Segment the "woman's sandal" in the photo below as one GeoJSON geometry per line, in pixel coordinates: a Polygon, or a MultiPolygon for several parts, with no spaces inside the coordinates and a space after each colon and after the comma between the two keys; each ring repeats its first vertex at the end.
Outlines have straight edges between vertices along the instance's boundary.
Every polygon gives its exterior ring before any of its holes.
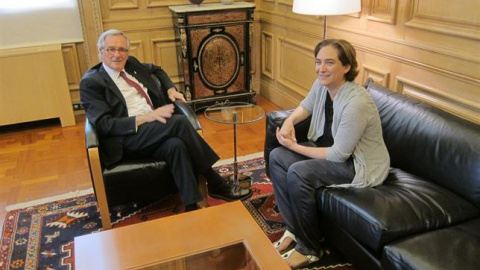
{"type": "Polygon", "coordinates": [[[311,255],[305,255],[299,252],[294,249],[291,250],[282,255],[282,257],[286,262],[294,252],[296,252],[306,258],[306,261],[292,267],[292,269],[296,269],[303,268],[313,263],[317,262],[322,259],[324,254],[323,250],[322,249],[318,255],[319,256],[311,255]]]}
{"type": "Polygon", "coordinates": [[[296,243],[296,239],[294,234],[287,230],[286,229],[282,237],[276,242],[274,244],[275,249],[282,255],[287,252],[291,250],[295,247],[296,243]],[[278,251],[278,247],[280,247],[286,239],[287,238],[291,238],[293,241],[284,249],[280,251],[278,251]]]}

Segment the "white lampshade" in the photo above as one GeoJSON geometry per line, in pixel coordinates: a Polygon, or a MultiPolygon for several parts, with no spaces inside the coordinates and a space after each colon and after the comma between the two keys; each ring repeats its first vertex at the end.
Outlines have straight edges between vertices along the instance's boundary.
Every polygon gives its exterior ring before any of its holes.
{"type": "Polygon", "coordinates": [[[361,11],[361,0],[294,0],[292,9],[294,13],[313,15],[337,15],[355,13],[361,11]]]}

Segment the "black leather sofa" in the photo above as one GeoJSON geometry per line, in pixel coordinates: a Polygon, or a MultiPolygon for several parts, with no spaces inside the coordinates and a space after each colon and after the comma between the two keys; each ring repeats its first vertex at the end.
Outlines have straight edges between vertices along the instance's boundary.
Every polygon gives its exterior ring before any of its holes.
{"type": "MultiPolygon", "coordinates": [[[[389,90],[369,79],[365,85],[376,103],[382,122],[383,134],[391,159],[391,170],[384,184],[375,188],[353,189],[325,188],[317,192],[317,208],[322,217],[321,228],[329,241],[349,260],[359,269],[462,269],[480,269],[480,125],[465,120],[434,107],[389,90]]],[[[268,153],[279,144],[273,136],[273,131],[290,111],[270,112],[267,116],[267,127],[265,145],[265,159],[268,164],[268,153]]],[[[305,140],[309,120],[296,125],[296,134],[299,141],[305,140]]]]}

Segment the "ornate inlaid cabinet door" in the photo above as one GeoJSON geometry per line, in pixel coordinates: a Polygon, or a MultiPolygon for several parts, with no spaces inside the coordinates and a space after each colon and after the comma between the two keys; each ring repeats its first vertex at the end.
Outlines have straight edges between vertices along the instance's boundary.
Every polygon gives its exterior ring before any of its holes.
{"type": "Polygon", "coordinates": [[[179,43],[177,49],[180,71],[184,77],[184,93],[188,102],[196,111],[216,103],[227,101],[236,101],[255,102],[255,92],[250,89],[250,57],[253,14],[255,7],[254,3],[242,2],[236,2],[230,5],[226,5],[219,3],[195,5],[171,6],[170,9],[173,13],[173,18],[179,43]]]}

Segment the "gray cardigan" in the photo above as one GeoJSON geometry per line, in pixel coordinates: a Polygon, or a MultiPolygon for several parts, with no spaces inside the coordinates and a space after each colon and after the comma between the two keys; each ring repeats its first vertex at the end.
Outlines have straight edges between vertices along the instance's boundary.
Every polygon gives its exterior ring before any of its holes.
{"type": "MultiPolygon", "coordinates": [[[[353,82],[346,82],[341,88],[333,100],[333,107],[334,113],[332,127],[332,135],[334,139],[334,144],[327,149],[327,154],[326,159],[335,162],[344,162],[351,156],[353,157],[355,169],[355,176],[352,183],[343,185],[335,185],[338,187],[355,187],[359,188],[376,186],[382,184],[388,175],[390,164],[389,155],[383,139],[380,118],[376,107],[370,95],[366,89],[353,82]]],[[[326,96],[328,92],[326,88],[322,86],[317,78],[306,98],[299,105],[309,112],[312,116],[308,137],[309,141],[316,141],[318,137],[322,136],[325,121],[324,108],[326,96]]]]}

